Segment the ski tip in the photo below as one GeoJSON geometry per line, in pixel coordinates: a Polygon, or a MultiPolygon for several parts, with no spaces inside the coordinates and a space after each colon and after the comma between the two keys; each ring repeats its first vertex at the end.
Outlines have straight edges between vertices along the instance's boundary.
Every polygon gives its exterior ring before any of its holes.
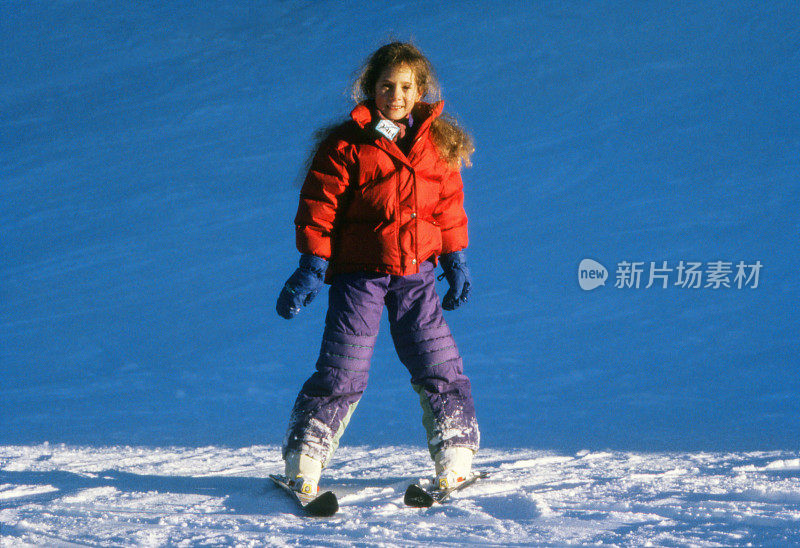
{"type": "Polygon", "coordinates": [[[338,499],[334,493],[330,491],[328,491],[313,499],[313,500],[304,506],[304,510],[311,516],[316,517],[329,517],[337,513],[339,509],[338,499]]]}
{"type": "Polygon", "coordinates": [[[419,508],[427,508],[432,506],[434,502],[433,496],[417,484],[411,484],[406,490],[404,497],[404,502],[407,506],[419,508]]]}
{"type": "Polygon", "coordinates": [[[282,475],[270,474],[270,478],[273,482],[290,496],[302,509],[306,515],[314,517],[329,517],[338,512],[339,508],[338,500],[335,494],[331,491],[327,491],[313,498],[293,491],[282,475]]]}
{"type": "Polygon", "coordinates": [[[431,507],[436,503],[443,503],[453,493],[471,485],[480,479],[486,478],[490,475],[485,472],[478,472],[472,474],[469,478],[452,488],[442,490],[436,489],[425,489],[417,484],[410,484],[406,490],[404,497],[404,501],[407,506],[421,508],[431,507]]]}

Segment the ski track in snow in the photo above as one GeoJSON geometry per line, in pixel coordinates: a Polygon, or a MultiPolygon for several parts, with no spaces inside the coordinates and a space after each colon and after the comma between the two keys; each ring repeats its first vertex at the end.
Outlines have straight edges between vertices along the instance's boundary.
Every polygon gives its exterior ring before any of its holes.
{"type": "Polygon", "coordinates": [[[306,518],[265,478],[283,468],[276,445],[235,449],[216,447],[192,448],[82,447],[46,444],[35,446],[0,447],[0,546],[33,545],[266,545],[369,546],[586,544],[703,546],[800,543],[800,454],[782,451],[739,453],[681,453],[579,452],[571,456],[532,450],[481,450],[475,468],[489,472],[490,478],[455,496],[450,503],[428,509],[407,509],[401,500],[406,484],[431,473],[426,450],[406,447],[345,447],[324,475],[323,486],[338,494],[342,510],[331,519],[306,518]]]}

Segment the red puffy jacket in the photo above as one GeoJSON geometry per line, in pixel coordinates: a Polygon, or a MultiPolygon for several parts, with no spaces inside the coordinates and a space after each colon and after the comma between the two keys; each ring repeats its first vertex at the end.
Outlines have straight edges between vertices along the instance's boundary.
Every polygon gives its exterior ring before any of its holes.
{"type": "Polygon", "coordinates": [[[397,275],[419,273],[419,264],[429,259],[436,262],[438,255],[463,249],[468,245],[467,218],[463,205],[463,184],[459,171],[448,166],[431,139],[429,129],[432,121],[442,113],[443,103],[428,104],[419,102],[412,113],[416,127],[409,153],[404,155],[396,143],[379,134],[374,128],[373,113],[366,104],[360,104],[351,113],[352,120],[339,126],[323,141],[315,155],[302,188],[298,210],[295,220],[297,249],[302,253],[307,252],[330,260],[328,274],[365,270],[397,275]]]}

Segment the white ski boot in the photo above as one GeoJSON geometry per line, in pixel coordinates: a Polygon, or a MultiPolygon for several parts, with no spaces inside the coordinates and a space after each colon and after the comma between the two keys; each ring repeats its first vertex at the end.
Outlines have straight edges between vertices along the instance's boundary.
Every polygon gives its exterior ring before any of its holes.
{"type": "Polygon", "coordinates": [[[448,447],[437,452],[434,458],[435,462],[435,470],[436,474],[435,487],[439,490],[443,491],[455,488],[458,484],[462,483],[471,477],[472,473],[472,461],[474,453],[472,450],[466,447],[448,447]]]}
{"type": "Polygon", "coordinates": [[[285,474],[287,482],[292,489],[307,496],[317,496],[319,489],[318,485],[321,474],[322,466],[321,462],[306,455],[298,452],[291,452],[287,454],[285,461],[285,474]]]}

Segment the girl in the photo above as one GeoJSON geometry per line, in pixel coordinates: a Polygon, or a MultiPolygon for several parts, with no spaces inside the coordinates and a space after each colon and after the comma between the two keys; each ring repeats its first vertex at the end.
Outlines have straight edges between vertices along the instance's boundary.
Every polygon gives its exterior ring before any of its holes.
{"type": "Polygon", "coordinates": [[[287,478],[300,493],[316,494],[322,468],[329,462],[367,384],[369,367],[383,307],[387,307],[391,333],[398,356],[410,372],[413,389],[419,394],[430,454],[434,460],[438,486],[447,488],[469,477],[473,454],[478,449],[479,437],[469,379],[463,373],[462,361],[442,313],[467,302],[471,279],[464,255],[468,240],[460,169],[474,150],[471,138],[449,118],[442,116],[443,102],[425,103],[422,98],[439,96],[431,64],[414,45],[395,41],[380,48],[370,56],[354,86],[354,97],[358,102],[348,121],[330,130],[319,145],[302,188],[295,223],[300,265],[286,283],[277,301],[277,312],[289,320],[314,298],[325,282],[330,284],[328,309],[320,354],[313,374],[303,386],[295,402],[283,448],[287,478]],[[440,306],[435,289],[434,267],[439,260],[450,287],[440,306]]]}

